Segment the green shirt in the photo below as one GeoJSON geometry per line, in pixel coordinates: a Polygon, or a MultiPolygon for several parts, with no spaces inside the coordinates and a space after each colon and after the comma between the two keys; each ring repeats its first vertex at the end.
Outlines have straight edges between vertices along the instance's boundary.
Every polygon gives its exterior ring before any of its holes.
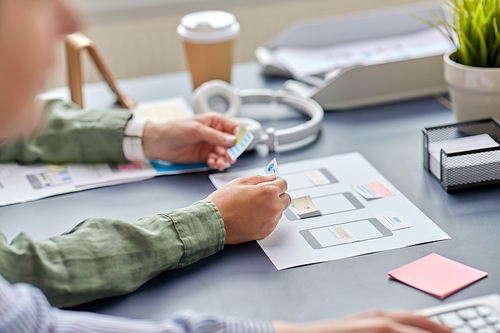
{"type": "MultiPolygon", "coordinates": [[[[69,307],[102,298],[120,295],[131,292],[156,275],[166,270],[181,268],[219,251],[223,248],[225,241],[224,223],[216,206],[208,200],[201,200],[186,208],[178,209],[143,218],[134,223],[104,218],[89,218],[62,235],[35,243],[26,233],[21,233],[9,244],[5,236],[0,233],[0,274],[11,282],[27,282],[41,288],[53,305],[60,307],[69,307]]],[[[128,111],[116,110],[79,110],[73,105],[58,101],[48,103],[46,125],[39,135],[16,143],[4,143],[0,148],[0,160],[26,162],[40,161],[61,162],[125,162],[122,150],[123,130],[131,115],[128,111]]]]}
{"type": "Polygon", "coordinates": [[[16,161],[20,163],[30,163],[41,161],[56,163],[72,162],[77,163],[89,163],[110,162],[123,163],[127,161],[123,153],[122,145],[124,136],[123,131],[132,114],[127,109],[113,109],[83,110],[78,108],[75,104],[57,100],[52,100],[47,102],[45,107],[46,121],[42,130],[34,136],[15,141],[5,142],[0,145],[0,162],[7,162],[16,161]]]}

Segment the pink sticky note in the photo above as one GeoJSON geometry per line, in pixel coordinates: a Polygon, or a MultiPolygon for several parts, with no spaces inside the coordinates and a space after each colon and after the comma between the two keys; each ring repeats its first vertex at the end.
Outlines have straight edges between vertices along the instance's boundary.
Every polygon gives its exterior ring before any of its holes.
{"type": "Polygon", "coordinates": [[[377,181],[365,185],[370,190],[376,195],[380,197],[384,197],[390,195],[392,193],[379,182],[377,181]]]}
{"type": "Polygon", "coordinates": [[[439,298],[443,299],[461,289],[487,276],[487,272],[481,271],[441,256],[437,254],[433,253],[427,256],[389,272],[390,277],[413,287],[421,290],[439,298]]]}

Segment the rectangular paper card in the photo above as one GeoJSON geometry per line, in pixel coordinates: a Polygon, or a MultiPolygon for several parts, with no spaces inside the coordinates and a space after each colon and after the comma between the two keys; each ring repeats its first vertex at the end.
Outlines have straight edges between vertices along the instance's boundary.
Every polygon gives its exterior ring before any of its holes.
{"type": "Polygon", "coordinates": [[[265,174],[268,175],[275,173],[277,177],[279,177],[279,173],[278,164],[276,158],[272,158],[274,159],[266,166],[265,170],[265,174]]]}
{"type": "Polygon", "coordinates": [[[347,244],[345,243],[350,243],[358,241],[358,239],[350,233],[342,226],[336,226],[334,227],[330,227],[329,229],[342,243],[347,244]]]}
{"type": "Polygon", "coordinates": [[[487,276],[487,273],[457,262],[434,253],[396,269],[389,272],[389,276],[394,279],[439,298],[443,299],[463,288],[487,276]]]}
{"type": "Polygon", "coordinates": [[[243,128],[241,128],[236,140],[236,144],[233,146],[227,149],[228,154],[232,160],[236,160],[246,149],[250,145],[254,138],[255,137],[251,134],[253,133],[248,132],[243,128]]]}
{"type": "Polygon", "coordinates": [[[375,218],[381,222],[385,227],[391,231],[412,227],[412,225],[402,216],[399,213],[395,212],[385,212],[387,213],[383,213],[375,215],[375,218]]]}
{"type": "Polygon", "coordinates": [[[294,212],[301,218],[316,216],[320,215],[321,213],[318,208],[315,207],[310,197],[308,196],[304,196],[306,197],[297,198],[292,200],[291,207],[294,212]]]}
{"type": "Polygon", "coordinates": [[[391,195],[392,193],[378,181],[377,181],[365,184],[356,186],[353,187],[355,191],[359,193],[361,195],[366,199],[375,199],[385,197],[391,195]]]}

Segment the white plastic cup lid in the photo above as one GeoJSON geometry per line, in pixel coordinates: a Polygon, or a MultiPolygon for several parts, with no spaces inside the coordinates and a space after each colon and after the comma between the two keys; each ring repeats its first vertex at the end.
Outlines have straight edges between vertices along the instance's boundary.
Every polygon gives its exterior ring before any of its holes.
{"type": "Polygon", "coordinates": [[[223,11],[202,11],[188,14],[182,18],[180,23],[177,28],[178,37],[184,40],[200,43],[206,43],[223,42],[237,37],[240,32],[240,26],[234,15],[223,11]]]}

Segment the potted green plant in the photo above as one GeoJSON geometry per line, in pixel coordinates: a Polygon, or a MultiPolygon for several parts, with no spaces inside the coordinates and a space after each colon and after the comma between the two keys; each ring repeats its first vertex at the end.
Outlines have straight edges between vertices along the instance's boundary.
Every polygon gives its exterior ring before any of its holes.
{"type": "Polygon", "coordinates": [[[450,95],[457,121],[464,121],[483,118],[494,117],[500,120],[500,5],[499,0],[443,0],[444,5],[449,17],[446,21],[434,15],[440,26],[419,17],[419,19],[441,30],[451,41],[455,45],[455,50],[444,55],[444,76],[449,88],[450,95]]]}

